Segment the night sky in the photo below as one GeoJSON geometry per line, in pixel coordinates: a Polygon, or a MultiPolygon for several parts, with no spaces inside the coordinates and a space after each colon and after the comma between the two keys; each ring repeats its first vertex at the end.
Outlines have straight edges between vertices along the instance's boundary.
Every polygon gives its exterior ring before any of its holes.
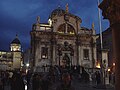
{"type": "MultiPolygon", "coordinates": [[[[9,47],[11,42],[15,37],[17,33],[19,38],[19,39],[21,42],[23,50],[25,50],[30,47],[30,33],[32,26],[32,24],[36,22],[36,17],[39,16],[40,16],[40,22],[45,23],[48,21],[48,18],[51,12],[59,6],[63,9],[65,9],[65,6],[68,2],[69,8],[69,12],[78,16],[82,19],[82,26],[83,26],[90,29],[91,27],[92,22],[96,23],[95,24],[95,28],[97,33],[99,33],[98,15],[98,13],[97,0],[0,0],[0,50],[9,50],[9,47]]],[[[106,20],[102,20],[102,29],[103,31],[107,29],[109,26],[109,22],[106,20]]],[[[103,18],[102,16],[101,18],[103,18]]]]}

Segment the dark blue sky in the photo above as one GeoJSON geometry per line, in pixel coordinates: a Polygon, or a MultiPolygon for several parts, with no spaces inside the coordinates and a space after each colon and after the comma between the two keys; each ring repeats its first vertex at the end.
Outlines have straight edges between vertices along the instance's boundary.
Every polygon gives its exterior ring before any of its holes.
{"type": "MultiPolygon", "coordinates": [[[[33,22],[34,24],[36,20],[37,15],[38,16],[40,16],[40,22],[47,22],[49,16],[51,12],[59,6],[64,9],[67,2],[69,5],[69,12],[78,16],[82,19],[82,26],[83,26],[87,28],[91,28],[91,25],[93,21],[95,24],[95,28],[98,34],[99,32],[98,17],[98,13],[97,0],[0,0],[0,50],[9,50],[9,47],[11,42],[15,37],[16,33],[17,33],[21,42],[23,49],[24,50],[30,47],[30,33],[33,22]]],[[[108,28],[109,26],[109,24],[107,20],[102,20],[102,29],[104,30],[108,28]]]]}

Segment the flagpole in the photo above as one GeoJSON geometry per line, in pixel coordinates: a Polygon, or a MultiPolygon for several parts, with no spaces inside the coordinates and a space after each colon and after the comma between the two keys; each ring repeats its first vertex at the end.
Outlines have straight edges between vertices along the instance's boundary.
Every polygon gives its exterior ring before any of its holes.
{"type": "MultiPolygon", "coordinates": [[[[105,85],[105,74],[103,66],[103,59],[102,61],[103,57],[102,52],[103,48],[103,44],[102,31],[102,25],[101,18],[100,9],[98,8],[98,13],[99,23],[100,37],[100,46],[101,46],[100,50],[101,48],[100,53],[101,54],[100,67],[101,67],[100,70],[102,78],[102,84],[105,85]]],[[[100,0],[98,0],[98,5],[99,7],[100,1],[100,0]]]]}
{"type": "MultiPolygon", "coordinates": [[[[103,49],[103,45],[102,34],[102,25],[101,20],[100,9],[98,8],[98,12],[99,24],[100,36],[100,38],[101,50],[103,49]]],[[[98,0],[98,5],[99,7],[100,1],[100,0],[98,0]]]]}

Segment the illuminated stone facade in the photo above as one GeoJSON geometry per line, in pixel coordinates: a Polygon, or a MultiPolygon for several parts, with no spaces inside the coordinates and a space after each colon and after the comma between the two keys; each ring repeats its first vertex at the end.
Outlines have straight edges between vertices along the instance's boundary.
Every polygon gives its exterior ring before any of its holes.
{"type": "Polygon", "coordinates": [[[68,12],[68,8],[66,5],[66,10],[64,10],[59,7],[57,9],[53,10],[49,17],[48,22],[49,23],[40,23],[40,19],[39,15],[37,18],[37,22],[32,26],[32,31],[30,32],[31,36],[31,55],[32,53],[31,61],[31,65],[38,67],[36,66],[57,65],[68,65],[66,66],[76,65],[85,66],[83,67],[90,68],[95,67],[96,57],[96,38],[97,38],[94,27],[94,25],[93,23],[91,29],[88,29],[84,27],[81,27],[82,20],[79,17],[72,14],[68,12]]]}
{"type": "Polygon", "coordinates": [[[13,54],[11,52],[1,51],[0,52],[0,70],[8,70],[12,69],[13,58],[13,54]]]}
{"type": "Polygon", "coordinates": [[[19,40],[17,36],[16,37],[11,43],[10,46],[10,51],[0,51],[0,70],[9,70],[20,69],[21,68],[22,58],[21,45],[19,40]]]}

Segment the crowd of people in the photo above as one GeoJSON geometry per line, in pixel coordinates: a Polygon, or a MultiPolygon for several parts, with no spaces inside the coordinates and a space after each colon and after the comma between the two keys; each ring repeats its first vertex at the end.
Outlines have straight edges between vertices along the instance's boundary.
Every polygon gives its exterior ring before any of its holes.
{"type": "Polygon", "coordinates": [[[24,85],[25,87],[24,82],[22,76],[20,72],[12,71],[0,71],[0,90],[5,90],[6,88],[10,90],[10,89],[13,90],[24,90],[24,85]]]}
{"type": "MultiPolygon", "coordinates": [[[[25,85],[27,86],[27,90],[53,90],[53,86],[56,84],[57,84],[55,88],[57,89],[55,90],[75,90],[75,89],[72,85],[73,78],[75,78],[75,77],[81,82],[89,82],[90,78],[89,74],[83,69],[85,68],[82,68],[82,74],[79,68],[81,67],[70,67],[72,68],[66,67],[50,66],[49,71],[50,72],[36,72],[28,71],[27,74],[23,74],[22,72],[18,71],[1,71],[0,74],[0,90],[6,90],[6,85],[8,89],[9,87],[9,90],[25,90],[25,85]]],[[[92,81],[96,83],[97,85],[101,83],[101,76],[99,71],[97,71],[91,75],[92,81]]]]}

